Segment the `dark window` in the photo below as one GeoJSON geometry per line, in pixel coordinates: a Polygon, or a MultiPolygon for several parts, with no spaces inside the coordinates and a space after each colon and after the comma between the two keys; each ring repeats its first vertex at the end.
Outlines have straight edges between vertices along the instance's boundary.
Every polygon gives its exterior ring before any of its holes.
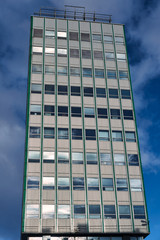
{"type": "Polygon", "coordinates": [[[123,115],[125,120],[133,120],[133,111],[131,110],[123,110],[123,115]]]}
{"type": "Polygon", "coordinates": [[[126,90],[122,89],[121,92],[122,99],[131,99],[130,90],[126,90]]]}
{"type": "Polygon", "coordinates": [[[71,116],[74,117],[81,117],[81,107],[71,107],[71,116]]]}
{"type": "Polygon", "coordinates": [[[68,87],[67,86],[63,86],[59,85],[58,88],[58,95],[68,95],[68,87]]]}
{"type": "Polygon", "coordinates": [[[87,59],[91,59],[91,51],[89,50],[82,50],[82,58],[87,59]]]}
{"type": "Polygon", "coordinates": [[[69,178],[65,177],[67,178],[63,177],[58,177],[58,190],[69,190],[70,189],[69,182],[69,178]]]}
{"type": "Polygon", "coordinates": [[[111,119],[120,119],[120,110],[118,109],[110,109],[111,117],[111,119]]]}
{"type": "Polygon", "coordinates": [[[88,188],[89,192],[90,190],[93,191],[99,191],[99,185],[98,178],[87,178],[88,188]]]}
{"type": "Polygon", "coordinates": [[[99,130],[99,140],[102,141],[109,141],[109,131],[107,130],[99,130]]]}
{"type": "Polygon", "coordinates": [[[113,179],[111,178],[102,178],[102,183],[103,191],[113,191],[113,179]]]}
{"type": "Polygon", "coordinates": [[[80,68],[74,67],[70,67],[70,75],[73,76],[80,76],[80,68]]]}
{"type": "Polygon", "coordinates": [[[58,163],[64,164],[69,163],[69,153],[67,152],[58,152],[58,163]]]}
{"type": "Polygon", "coordinates": [[[33,37],[42,38],[43,36],[43,30],[41,29],[33,29],[33,37]]]}
{"type": "Polygon", "coordinates": [[[66,106],[58,106],[58,116],[68,116],[68,107],[66,106]]]}
{"type": "Polygon", "coordinates": [[[78,129],[72,128],[72,139],[78,140],[82,140],[82,129],[78,129]]]}
{"type": "Polygon", "coordinates": [[[107,78],[110,79],[116,79],[116,71],[114,70],[107,70],[107,78]]]}
{"type": "Polygon", "coordinates": [[[54,138],[54,128],[48,127],[44,127],[44,138],[54,138]]]}
{"type": "Polygon", "coordinates": [[[116,217],[115,206],[113,205],[104,205],[104,218],[107,219],[115,219],[116,217]]]}
{"type": "Polygon", "coordinates": [[[119,78],[122,80],[128,80],[128,72],[126,71],[121,71],[120,69],[119,74],[119,78]]]}
{"type": "Polygon", "coordinates": [[[80,87],[76,86],[71,86],[71,95],[74,96],[80,96],[80,87]]]}
{"type": "Polygon", "coordinates": [[[104,78],[104,69],[95,69],[95,78],[104,78]]]}
{"type": "Polygon", "coordinates": [[[126,141],[131,142],[136,142],[136,139],[135,132],[131,132],[127,131],[125,132],[126,140],[126,141]]]}
{"type": "Polygon", "coordinates": [[[103,108],[99,108],[97,109],[98,111],[98,118],[107,118],[108,117],[107,114],[107,109],[103,108]]]}
{"type": "Polygon", "coordinates": [[[84,108],[84,113],[85,117],[90,118],[94,118],[95,117],[94,108],[90,108],[86,107],[88,108],[84,108]]]}
{"type": "Polygon", "coordinates": [[[101,217],[100,209],[100,205],[89,205],[89,218],[92,219],[100,219],[101,217]]]}
{"type": "Polygon", "coordinates": [[[128,205],[119,205],[119,215],[120,219],[130,219],[130,206],[128,205]]]}
{"type": "Polygon", "coordinates": [[[73,177],[73,190],[84,190],[84,178],[82,177],[73,177]]]}
{"type": "Polygon", "coordinates": [[[39,189],[39,177],[35,176],[28,176],[27,179],[27,189],[39,189]]]}
{"type": "Polygon", "coordinates": [[[130,166],[139,166],[139,164],[138,155],[136,154],[128,154],[128,161],[130,166]]]}
{"type": "Polygon", "coordinates": [[[86,33],[81,33],[81,41],[85,41],[90,42],[90,34],[86,33]]]}
{"type": "Polygon", "coordinates": [[[54,106],[48,105],[44,105],[44,115],[49,116],[54,116],[54,106]]]}
{"type": "Polygon", "coordinates": [[[84,87],[84,96],[87,97],[93,97],[93,88],[89,87],[84,87]]]}
{"type": "Polygon", "coordinates": [[[102,98],[106,98],[106,92],[105,88],[96,88],[96,96],[102,98]]]}
{"type": "Polygon", "coordinates": [[[58,75],[67,76],[67,67],[63,66],[64,67],[58,67],[58,75]]]}
{"type": "Polygon", "coordinates": [[[68,139],[68,128],[58,128],[58,139],[68,139]]]}
{"type": "Polygon", "coordinates": [[[40,64],[32,64],[32,73],[36,73],[37,74],[42,73],[42,65],[40,64]]]}
{"type": "Polygon", "coordinates": [[[83,68],[83,77],[92,77],[92,69],[90,68],[83,68]]]}
{"type": "Polygon", "coordinates": [[[137,219],[145,219],[145,210],[143,205],[135,205],[133,206],[134,210],[134,218],[137,219]]]}
{"type": "Polygon", "coordinates": [[[93,41],[101,41],[101,35],[99,34],[92,34],[93,41]]]}
{"type": "Polygon", "coordinates": [[[75,58],[79,58],[79,49],[70,49],[70,57],[75,58]]]}
{"type": "Polygon", "coordinates": [[[109,98],[118,98],[118,89],[109,89],[109,98]]]}
{"type": "Polygon", "coordinates": [[[113,141],[123,141],[122,136],[122,132],[120,131],[112,131],[112,137],[113,141]]]}
{"type": "Polygon", "coordinates": [[[97,59],[103,59],[103,55],[102,51],[94,51],[94,58],[97,59]]]}
{"type": "Polygon", "coordinates": [[[74,205],[74,218],[77,219],[81,219],[85,218],[85,205],[74,205]]]}
{"type": "Polygon", "coordinates": [[[33,115],[41,115],[41,105],[36,105],[32,104],[31,106],[30,104],[30,114],[33,115]]]}
{"type": "Polygon", "coordinates": [[[31,87],[31,93],[40,94],[41,94],[42,89],[42,85],[40,84],[32,84],[31,87]]]}
{"type": "Polygon", "coordinates": [[[40,127],[30,127],[30,138],[40,138],[40,127]]]}
{"type": "Polygon", "coordinates": [[[128,191],[128,188],[127,179],[123,178],[117,178],[117,191],[128,191]]]}
{"type": "Polygon", "coordinates": [[[69,39],[74,41],[78,41],[78,33],[76,32],[69,32],[69,39]]]}
{"type": "Polygon", "coordinates": [[[86,153],[86,156],[87,164],[92,165],[97,165],[98,164],[97,157],[97,153],[86,153]]]}
{"type": "Polygon", "coordinates": [[[50,95],[54,94],[54,85],[47,85],[46,83],[45,88],[45,94],[52,94],[50,95]]]}
{"type": "Polygon", "coordinates": [[[85,130],[86,136],[86,140],[96,140],[96,131],[93,129],[87,129],[85,130]]]}

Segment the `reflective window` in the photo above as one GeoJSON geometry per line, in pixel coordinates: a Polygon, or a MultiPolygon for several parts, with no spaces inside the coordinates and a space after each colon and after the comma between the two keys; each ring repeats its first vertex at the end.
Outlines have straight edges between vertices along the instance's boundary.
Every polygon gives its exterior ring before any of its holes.
{"type": "Polygon", "coordinates": [[[112,43],[113,41],[113,39],[111,35],[104,35],[104,43],[112,43]]]}
{"type": "Polygon", "coordinates": [[[96,96],[102,98],[106,98],[106,92],[105,88],[96,88],[96,96]]]}
{"type": "Polygon", "coordinates": [[[133,120],[133,111],[131,110],[123,110],[123,115],[125,120],[133,120]]]}
{"type": "Polygon", "coordinates": [[[80,68],[74,67],[70,67],[70,75],[73,76],[80,76],[80,68]]]}
{"type": "Polygon", "coordinates": [[[101,35],[99,34],[92,34],[93,41],[101,41],[101,35]]]}
{"type": "Polygon", "coordinates": [[[97,165],[98,164],[97,157],[97,153],[86,153],[86,158],[87,164],[88,164],[91,165],[89,164],[93,165],[97,165]]]}
{"type": "Polygon", "coordinates": [[[103,55],[102,51],[94,51],[94,59],[103,59],[103,55]]]}
{"type": "Polygon", "coordinates": [[[134,218],[137,219],[145,219],[145,210],[143,205],[135,205],[133,206],[134,212],[134,218]]]}
{"type": "Polygon", "coordinates": [[[104,78],[104,69],[95,69],[95,78],[104,78]]]}
{"type": "Polygon", "coordinates": [[[39,177],[37,176],[28,176],[27,179],[27,189],[39,189],[39,177]]]}
{"type": "Polygon", "coordinates": [[[128,80],[128,72],[126,71],[119,70],[119,76],[120,80],[128,80]]]}
{"type": "Polygon", "coordinates": [[[111,119],[120,119],[120,109],[110,109],[111,119]]]}
{"type": "Polygon", "coordinates": [[[40,151],[29,151],[28,154],[28,162],[35,163],[41,162],[40,161],[40,151]]]}
{"type": "Polygon", "coordinates": [[[58,177],[58,190],[69,190],[70,189],[69,182],[69,178],[67,177],[68,178],[64,177],[60,178],[62,177],[58,177]]]}
{"type": "Polygon", "coordinates": [[[68,116],[68,106],[58,106],[58,116],[68,116]]]}
{"type": "Polygon", "coordinates": [[[63,66],[64,67],[60,66],[62,67],[58,67],[58,75],[67,76],[67,67],[63,66]]]}
{"type": "Polygon", "coordinates": [[[54,94],[54,85],[51,85],[45,84],[45,94],[52,94],[50,95],[54,94]]]}
{"type": "Polygon", "coordinates": [[[46,163],[54,163],[55,155],[54,157],[54,152],[45,152],[47,151],[43,152],[43,162],[46,163]]]}
{"type": "Polygon", "coordinates": [[[40,94],[41,94],[42,89],[42,85],[40,84],[32,84],[31,87],[31,93],[40,94]]]}
{"type": "Polygon", "coordinates": [[[54,74],[54,66],[50,65],[45,65],[45,74],[54,74]]]}
{"type": "Polygon", "coordinates": [[[107,111],[107,109],[103,108],[98,108],[97,110],[98,114],[98,118],[106,118],[104,119],[108,118],[107,111]]]}
{"type": "Polygon", "coordinates": [[[124,154],[114,154],[114,159],[115,165],[125,165],[125,158],[124,154]]]}
{"type": "Polygon", "coordinates": [[[57,34],[58,39],[67,39],[67,33],[66,32],[62,32],[58,31],[57,34]]]}
{"type": "Polygon", "coordinates": [[[111,165],[111,155],[108,153],[100,153],[100,160],[102,165],[111,165]]]}
{"type": "Polygon", "coordinates": [[[69,39],[73,41],[78,41],[78,33],[76,32],[69,32],[69,39]]]}
{"type": "Polygon", "coordinates": [[[90,34],[86,33],[81,33],[81,41],[85,41],[90,42],[90,34]]]}
{"type": "Polygon", "coordinates": [[[130,166],[139,166],[139,164],[138,155],[136,154],[128,154],[128,161],[130,166]]]}
{"type": "Polygon", "coordinates": [[[58,205],[58,218],[70,218],[70,206],[68,205],[58,205]]]}
{"type": "Polygon", "coordinates": [[[70,57],[75,58],[79,58],[79,49],[70,49],[70,57]]]}
{"type": "Polygon", "coordinates": [[[130,179],[131,192],[132,191],[140,191],[138,192],[142,191],[142,184],[141,179],[130,179]]]}
{"type": "Polygon", "coordinates": [[[54,182],[54,177],[43,177],[43,189],[46,190],[53,190],[54,188],[55,183],[54,182]]]}
{"type": "Polygon", "coordinates": [[[99,135],[99,140],[102,141],[109,141],[109,131],[107,130],[100,130],[98,131],[99,135]]]}
{"type": "Polygon", "coordinates": [[[48,127],[44,127],[44,138],[46,138],[53,139],[54,137],[54,128],[48,127]]]}
{"type": "Polygon", "coordinates": [[[111,178],[102,178],[102,185],[103,191],[113,191],[113,179],[111,178]]]}
{"type": "Polygon", "coordinates": [[[126,55],[122,53],[117,53],[117,61],[124,61],[122,62],[126,61],[126,55]]]}
{"type": "Polygon", "coordinates": [[[45,48],[45,54],[50,56],[54,56],[55,52],[55,48],[45,48]]]}
{"type": "Polygon", "coordinates": [[[117,182],[116,180],[117,184],[117,191],[128,191],[128,188],[127,179],[123,178],[117,178],[117,182]]]}
{"type": "Polygon", "coordinates": [[[130,90],[121,89],[121,95],[122,99],[131,99],[130,90]]]}
{"type": "Polygon", "coordinates": [[[58,163],[64,164],[69,163],[69,153],[67,152],[58,152],[58,163]]]}
{"type": "Polygon", "coordinates": [[[34,104],[30,105],[30,114],[33,115],[41,115],[41,105],[32,105],[34,104]]]}
{"type": "Polygon", "coordinates": [[[92,77],[92,69],[90,68],[83,68],[83,77],[92,77]]]}
{"type": "Polygon", "coordinates": [[[100,207],[100,205],[89,205],[89,218],[92,219],[97,219],[101,218],[100,207]]]}
{"type": "Polygon", "coordinates": [[[71,86],[71,96],[80,96],[80,87],[76,86],[71,86]]]}
{"type": "Polygon", "coordinates": [[[104,205],[104,218],[107,219],[115,219],[116,217],[115,206],[113,205],[104,205]]]}
{"type": "Polygon", "coordinates": [[[93,88],[89,87],[84,87],[84,96],[87,97],[93,97],[93,88]]]}
{"type": "Polygon", "coordinates": [[[42,205],[42,218],[45,219],[50,219],[54,218],[55,208],[55,206],[53,205],[42,205]]]}
{"type": "Polygon", "coordinates": [[[122,136],[122,131],[112,131],[112,137],[113,141],[123,141],[122,136]]]}
{"type": "Polygon", "coordinates": [[[58,128],[58,139],[68,139],[68,128],[58,128]]]}
{"type": "Polygon", "coordinates": [[[30,138],[40,138],[40,127],[30,127],[30,136],[29,134],[30,138]]]}
{"type": "Polygon", "coordinates": [[[73,190],[84,190],[84,178],[82,177],[73,177],[73,190]]]}
{"type": "Polygon", "coordinates": [[[136,142],[136,139],[135,132],[131,132],[127,131],[125,132],[126,140],[126,141],[131,142],[136,142]]]}
{"type": "Polygon", "coordinates": [[[109,89],[109,98],[118,98],[119,97],[118,94],[118,89],[109,89]]]}
{"type": "Polygon", "coordinates": [[[67,49],[57,49],[57,53],[58,57],[67,57],[67,49]]]}
{"type": "Polygon", "coordinates": [[[32,73],[36,73],[37,74],[42,73],[42,64],[32,64],[32,73]]]}
{"type": "Polygon", "coordinates": [[[85,117],[90,118],[94,118],[95,117],[94,108],[90,108],[86,107],[88,108],[84,108],[84,111],[85,117]]]}
{"type": "Polygon", "coordinates": [[[109,70],[108,68],[107,73],[107,78],[110,79],[116,79],[116,71],[114,70],[109,70]]]}
{"type": "Polygon", "coordinates": [[[86,140],[96,140],[96,131],[93,129],[86,129],[85,132],[86,136],[86,140]]]}
{"type": "Polygon", "coordinates": [[[72,128],[72,139],[77,140],[82,140],[82,129],[80,129],[72,128]]]}
{"type": "Polygon", "coordinates": [[[72,152],[72,163],[75,164],[83,164],[83,153],[79,152],[72,152]]]}
{"type": "Polygon", "coordinates": [[[46,30],[45,33],[45,37],[48,38],[54,39],[55,38],[55,34],[54,30],[46,30]]]}
{"type": "Polygon", "coordinates": [[[71,107],[71,116],[74,117],[81,117],[81,107],[71,107]]]}
{"type": "Polygon", "coordinates": [[[118,44],[124,44],[124,38],[123,37],[115,36],[115,42],[118,44]]]}
{"type": "Polygon", "coordinates": [[[114,60],[115,58],[115,56],[113,52],[106,52],[105,55],[106,60],[114,60]]]}
{"type": "Polygon", "coordinates": [[[89,190],[94,191],[99,191],[99,183],[98,178],[87,178],[88,190],[91,191],[89,190]]]}
{"type": "Polygon", "coordinates": [[[26,217],[29,218],[38,218],[39,216],[39,205],[37,204],[27,204],[26,207],[26,217]]]}
{"type": "Polygon", "coordinates": [[[82,58],[87,59],[91,59],[91,51],[89,50],[82,50],[82,58]]]}
{"type": "Polygon", "coordinates": [[[43,36],[43,30],[41,29],[33,29],[33,37],[42,38],[43,36]]]}
{"type": "Polygon", "coordinates": [[[74,218],[77,219],[81,219],[85,218],[85,205],[74,205],[74,218]]]}
{"type": "Polygon", "coordinates": [[[67,86],[59,85],[58,88],[58,95],[68,95],[68,87],[67,86]]]}
{"type": "Polygon", "coordinates": [[[119,205],[119,215],[120,219],[129,219],[130,217],[130,206],[128,205],[119,205]]]}
{"type": "Polygon", "coordinates": [[[49,116],[54,116],[54,106],[48,105],[44,105],[44,115],[49,116]]]}
{"type": "Polygon", "coordinates": [[[43,49],[42,47],[37,47],[33,46],[32,49],[33,54],[36,55],[42,55],[43,49]]]}

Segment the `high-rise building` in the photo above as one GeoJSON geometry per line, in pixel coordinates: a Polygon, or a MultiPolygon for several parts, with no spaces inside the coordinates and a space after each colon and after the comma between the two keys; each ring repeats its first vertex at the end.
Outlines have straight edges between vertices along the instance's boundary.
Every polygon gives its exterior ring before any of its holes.
{"type": "Polygon", "coordinates": [[[137,131],[133,98],[126,47],[124,29],[124,25],[111,23],[111,16],[105,15],[86,13],[81,10],[75,11],[57,11],[43,9],[31,18],[28,86],[25,157],[22,224],[21,240],[57,240],[61,239],[106,240],[141,240],[149,234],[149,228],[144,189],[141,161],[137,131]]]}

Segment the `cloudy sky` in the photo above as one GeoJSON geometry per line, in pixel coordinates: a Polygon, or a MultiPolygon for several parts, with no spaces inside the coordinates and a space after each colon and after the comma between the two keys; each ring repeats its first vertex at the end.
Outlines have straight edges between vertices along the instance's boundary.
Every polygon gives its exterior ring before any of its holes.
{"type": "Polygon", "coordinates": [[[0,191],[1,195],[0,200],[0,240],[15,240],[20,239],[22,191],[23,168],[24,158],[25,124],[25,117],[27,81],[28,56],[29,42],[30,16],[40,8],[49,6],[54,8],[63,9],[65,4],[68,4],[85,6],[87,10],[111,14],[114,23],[124,23],[126,26],[126,31],[127,43],[134,95],[140,143],[143,165],[145,184],[150,222],[151,234],[147,239],[150,240],[159,240],[160,219],[159,221],[160,211],[159,203],[160,201],[160,189],[157,184],[160,180],[160,148],[159,144],[160,134],[160,112],[159,108],[160,102],[160,96],[159,92],[160,86],[160,24],[160,1],[156,0],[83,0],[65,0],[52,0],[6,0],[1,2],[0,13],[0,27],[1,31],[0,42],[0,107],[1,111],[0,120],[0,191]]]}

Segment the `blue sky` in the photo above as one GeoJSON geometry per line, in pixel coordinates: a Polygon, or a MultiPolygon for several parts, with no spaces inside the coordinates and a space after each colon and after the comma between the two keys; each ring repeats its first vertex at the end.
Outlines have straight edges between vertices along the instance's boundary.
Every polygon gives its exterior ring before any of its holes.
{"type": "Polygon", "coordinates": [[[137,119],[144,174],[145,185],[150,223],[151,233],[147,239],[159,240],[160,220],[159,222],[160,210],[159,204],[160,198],[160,189],[157,184],[160,180],[160,149],[159,145],[160,133],[160,113],[159,109],[160,101],[160,96],[159,92],[160,86],[160,43],[159,45],[160,33],[159,29],[160,23],[160,1],[156,0],[91,0],[72,0],[59,0],[58,2],[53,0],[31,0],[6,0],[1,3],[0,26],[1,31],[0,42],[0,107],[1,111],[0,122],[0,195],[0,240],[15,240],[20,239],[21,213],[22,193],[22,187],[24,156],[25,126],[25,120],[26,102],[28,59],[30,15],[39,10],[43,6],[63,9],[65,4],[86,6],[86,10],[112,14],[113,23],[124,23],[126,27],[127,44],[134,94],[137,119]]]}

